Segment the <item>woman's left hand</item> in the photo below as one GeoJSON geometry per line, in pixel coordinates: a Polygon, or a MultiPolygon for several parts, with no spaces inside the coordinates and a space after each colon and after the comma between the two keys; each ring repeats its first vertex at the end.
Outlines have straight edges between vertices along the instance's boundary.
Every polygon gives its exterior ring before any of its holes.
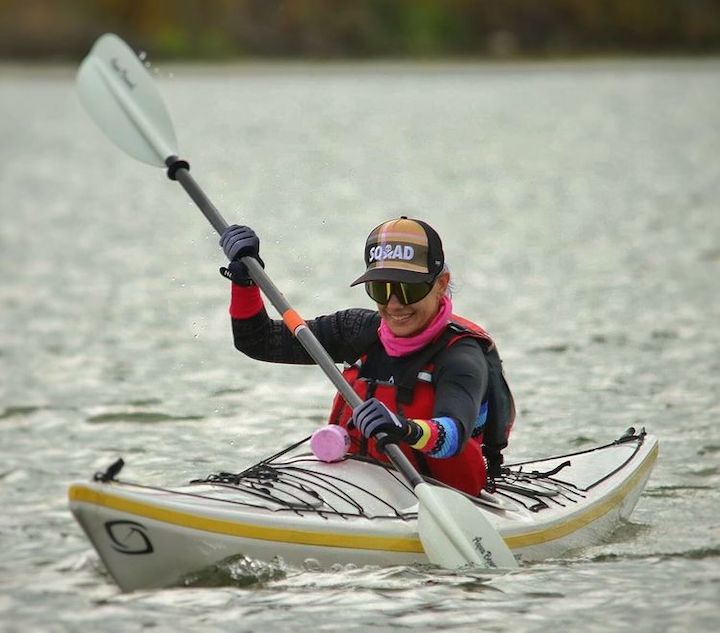
{"type": "Polygon", "coordinates": [[[371,398],[353,409],[352,422],[365,438],[370,438],[379,433],[384,433],[395,441],[404,440],[411,434],[412,428],[407,419],[392,412],[381,402],[375,398],[371,398]]]}

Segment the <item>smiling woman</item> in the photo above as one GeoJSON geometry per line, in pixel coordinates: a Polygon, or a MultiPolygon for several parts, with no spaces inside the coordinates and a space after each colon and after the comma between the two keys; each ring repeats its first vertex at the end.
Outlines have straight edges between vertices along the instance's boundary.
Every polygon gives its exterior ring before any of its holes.
{"type": "MultiPolygon", "coordinates": [[[[377,310],[352,308],[310,320],[307,325],[335,362],[345,362],[344,376],[363,402],[355,407],[347,404],[341,394],[337,394],[328,421],[346,428],[351,437],[349,452],[385,461],[384,448],[389,442],[397,443],[418,471],[475,496],[485,488],[493,489],[493,479],[501,472],[502,456],[514,418],[514,401],[501,371],[501,361],[491,336],[481,327],[454,314],[448,290],[450,280],[440,236],[427,222],[403,217],[387,221],[373,229],[366,240],[364,255],[366,271],[350,285],[364,284],[367,293],[376,303],[377,310]]],[[[283,322],[269,319],[258,288],[253,284],[241,259],[249,257],[259,260],[259,237],[248,227],[231,226],[224,232],[220,243],[231,262],[224,272],[233,282],[230,310],[235,346],[253,359],[302,365],[314,362],[283,326],[283,322]]]]}

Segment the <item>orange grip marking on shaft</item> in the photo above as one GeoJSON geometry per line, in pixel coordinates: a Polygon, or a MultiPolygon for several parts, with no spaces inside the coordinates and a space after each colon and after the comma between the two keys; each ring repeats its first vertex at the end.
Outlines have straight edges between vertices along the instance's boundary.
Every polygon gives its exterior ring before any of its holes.
{"type": "Polygon", "coordinates": [[[288,329],[295,335],[296,331],[302,326],[306,326],[306,324],[302,317],[293,309],[288,309],[282,316],[284,322],[288,329]]]}

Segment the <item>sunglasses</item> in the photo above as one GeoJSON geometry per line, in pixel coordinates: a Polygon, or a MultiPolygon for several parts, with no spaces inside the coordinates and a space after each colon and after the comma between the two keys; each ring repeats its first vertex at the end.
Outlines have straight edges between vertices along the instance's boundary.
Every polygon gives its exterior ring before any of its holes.
{"type": "Polygon", "coordinates": [[[406,282],[394,282],[373,281],[365,283],[366,293],[378,304],[385,305],[389,303],[390,297],[394,294],[400,303],[404,305],[409,305],[418,302],[427,296],[432,288],[433,283],[425,282],[410,283],[406,282]]]}

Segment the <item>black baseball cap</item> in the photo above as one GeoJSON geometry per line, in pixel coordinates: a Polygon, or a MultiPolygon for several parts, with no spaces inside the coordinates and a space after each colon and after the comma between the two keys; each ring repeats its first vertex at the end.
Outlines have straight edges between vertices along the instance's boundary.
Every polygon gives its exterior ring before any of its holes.
{"type": "Polygon", "coordinates": [[[402,217],[379,224],[372,230],[366,241],[364,255],[366,270],[364,274],[353,282],[351,286],[370,281],[431,282],[438,276],[443,269],[445,261],[441,239],[435,230],[424,221],[402,217]]]}

